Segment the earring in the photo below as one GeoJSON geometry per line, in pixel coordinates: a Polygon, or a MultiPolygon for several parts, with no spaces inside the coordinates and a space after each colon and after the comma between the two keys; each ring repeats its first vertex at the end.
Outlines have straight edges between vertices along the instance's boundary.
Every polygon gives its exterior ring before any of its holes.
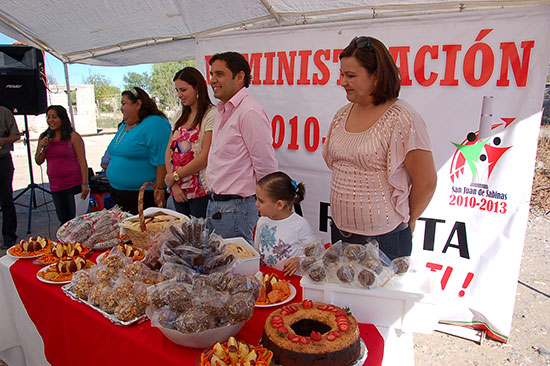
{"type": "Polygon", "coordinates": [[[199,94],[197,92],[196,97],[198,100],[199,98],[199,94]]]}

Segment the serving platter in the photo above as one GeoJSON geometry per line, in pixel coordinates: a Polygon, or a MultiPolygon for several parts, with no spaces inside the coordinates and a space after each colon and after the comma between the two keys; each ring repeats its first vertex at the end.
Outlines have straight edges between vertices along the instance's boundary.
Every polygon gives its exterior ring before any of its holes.
{"type": "Polygon", "coordinates": [[[280,302],[273,304],[256,304],[255,306],[259,308],[267,308],[279,306],[289,302],[295,297],[297,292],[295,287],[291,284],[290,283],[288,284],[290,291],[290,295],[284,300],[280,302]]]}
{"type": "Polygon", "coordinates": [[[84,304],[88,306],[102,314],[103,316],[116,325],[123,326],[130,326],[136,324],[142,323],[143,321],[148,320],[147,315],[144,314],[128,321],[122,321],[117,318],[114,314],[110,314],[78,297],[74,291],[73,283],[68,283],[62,287],[62,289],[66,295],[70,297],[73,300],[84,304]]]}
{"type": "Polygon", "coordinates": [[[12,258],[17,259],[30,259],[37,258],[41,256],[46,253],[52,248],[53,244],[49,243],[48,244],[42,251],[34,252],[37,254],[21,256],[15,254],[15,246],[13,246],[6,251],[6,255],[7,255],[12,258]]]}
{"type": "Polygon", "coordinates": [[[43,273],[47,272],[49,268],[53,268],[53,266],[56,266],[56,263],[54,263],[46,266],[39,270],[36,275],[39,281],[50,284],[58,284],[56,285],[62,284],[66,284],[71,282],[71,279],[69,279],[65,281],[54,281],[48,280],[40,276],[39,273],[43,273]]]}

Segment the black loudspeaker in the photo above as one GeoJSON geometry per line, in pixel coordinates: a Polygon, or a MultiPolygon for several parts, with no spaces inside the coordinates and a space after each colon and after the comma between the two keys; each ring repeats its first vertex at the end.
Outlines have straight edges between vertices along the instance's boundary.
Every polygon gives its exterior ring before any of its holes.
{"type": "Polygon", "coordinates": [[[9,109],[15,114],[24,115],[36,115],[45,113],[47,106],[47,81],[44,66],[44,58],[41,50],[29,46],[19,45],[0,45],[0,105],[4,106],[9,109]]]}

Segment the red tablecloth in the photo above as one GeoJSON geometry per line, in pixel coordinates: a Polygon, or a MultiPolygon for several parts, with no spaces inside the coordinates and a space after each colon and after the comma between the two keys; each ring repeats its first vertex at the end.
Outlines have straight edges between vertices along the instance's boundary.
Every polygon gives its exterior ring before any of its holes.
{"type": "MultiPolygon", "coordinates": [[[[198,365],[202,350],[183,347],[173,343],[147,321],[130,327],[116,326],[98,312],[83,304],[76,302],[64,294],[60,286],[43,283],[37,279],[36,272],[41,268],[28,260],[19,260],[10,267],[14,283],[29,316],[43,339],[46,359],[54,366],[121,365],[198,365]]],[[[384,340],[374,325],[360,323],[360,333],[368,348],[368,357],[364,365],[375,366],[381,365],[384,347],[384,340]]],[[[246,323],[235,338],[257,345],[261,337],[265,320],[274,308],[256,308],[252,319],[246,323]]],[[[300,277],[294,276],[289,280],[297,289],[296,301],[302,301],[302,290],[299,284],[300,277]]]]}

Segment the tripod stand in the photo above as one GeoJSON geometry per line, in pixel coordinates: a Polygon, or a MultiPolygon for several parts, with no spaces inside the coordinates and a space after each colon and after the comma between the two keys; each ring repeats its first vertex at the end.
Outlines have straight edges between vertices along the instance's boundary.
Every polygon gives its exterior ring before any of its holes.
{"type": "Polygon", "coordinates": [[[29,135],[29,131],[27,115],[24,115],[25,131],[24,131],[27,150],[28,165],[29,169],[30,182],[27,187],[14,198],[14,202],[25,193],[30,190],[30,195],[29,202],[28,206],[21,204],[24,206],[29,208],[28,217],[27,234],[31,233],[32,210],[47,204],[52,201],[46,201],[37,206],[35,191],[35,189],[38,189],[49,194],[52,193],[34,182],[34,178],[32,166],[31,152],[29,135]]]}

